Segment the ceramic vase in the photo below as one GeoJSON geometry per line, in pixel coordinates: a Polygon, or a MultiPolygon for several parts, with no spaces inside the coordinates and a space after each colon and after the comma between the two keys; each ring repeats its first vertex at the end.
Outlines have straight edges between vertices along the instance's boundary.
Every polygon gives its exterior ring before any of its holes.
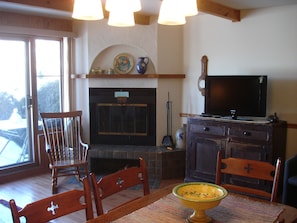
{"type": "Polygon", "coordinates": [[[184,124],[182,127],[177,130],[175,134],[176,144],[175,148],[178,149],[185,149],[186,137],[186,127],[184,124]]]}
{"type": "Polygon", "coordinates": [[[149,58],[147,57],[139,57],[138,60],[136,67],[137,71],[139,74],[143,74],[145,73],[147,69],[147,65],[149,62],[149,58]]]}

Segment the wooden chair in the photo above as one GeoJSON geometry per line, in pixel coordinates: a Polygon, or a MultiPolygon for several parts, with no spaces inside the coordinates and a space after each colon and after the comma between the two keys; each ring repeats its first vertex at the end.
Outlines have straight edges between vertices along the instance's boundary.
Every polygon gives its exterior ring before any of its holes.
{"type": "MultiPolygon", "coordinates": [[[[102,200],[114,194],[131,187],[139,185],[142,185],[143,191],[143,195],[146,195],[150,193],[148,178],[145,160],[143,158],[139,158],[140,165],[138,166],[129,167],[125,169],[120,170],[114,173],[107,175],[103,177],[97,181],[95,174],[93,173],[90,174],[93,188],[97,214],[98,216],[104,214],[103,205],[102,200]]],[[[135,198],[123,203],[118,205],[112,209],[116,209],[116,208],[134,200],[138,199],[139,197],[135,198]]]]}
{"type": "Polygon", "coordinates": [[[49,160],[49,167],[52,173],[52,192],[53,194],[57,193],[57,181],[58,177],[63,176],[77,175],[79,181],[81,177],[81,171],[83,171],[85,176],[88,176],[88,165],[87,161],[88,151],[88,145],[82,142],[81,137],[81,121],[82,111],[73,111],[71,112],[47,113],[39,113],[42,119],[44,136],[45,134],[46,147],[49,160]]]}
{"type": "Polygon", "coordinates": [[[91,189],[89,181],[87,177],[84,177],[83,180],[84,190],[72,190],[51,196],[28,204],[23,208],[19,210],[14,199],[10,200],[9,202],[12,214],[13,222],[16,223],[20,223],[22,217],[25,217],[28,223],[32,222],[44,223],[49,221],[81,210],[85,210],[86,220],[93,219],[92,198],[91,193],[91,189]]]}
{"type": "Polygon", "coordinates": [[[216,178],[216,184],[220,185],[229,190],[233,192],[237,192],[255,196],[259,198],[268,199],[272,202],[275,202],[277,198],[277,191],[278,187],[280,170],[281,166],[281,162],[280,158],[278,158],[275,166],[267,162],[260,161],[235,158],[232,157],[223,159],[222,156],[222,150],[219,150],[217,155],[216,178]],[[236,185],[229,183],[222,183],[222,174],[229,176],[246,177],[266,181],[272,183],[272,188],[269,192],[264,189],[252,188],[242,185],[236,185]]]}

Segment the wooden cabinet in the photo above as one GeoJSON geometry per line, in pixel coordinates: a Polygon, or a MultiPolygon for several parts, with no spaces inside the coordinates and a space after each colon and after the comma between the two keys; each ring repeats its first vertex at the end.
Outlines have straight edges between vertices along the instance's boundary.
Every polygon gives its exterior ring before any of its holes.
{"type": "MultiPolygon", "coordinates": [[[[233,157],[257,160],[266,161],[275,164],[277,157],[281,157],[284,162],[285,157],[286,143],[286,122],[282,121],[275,123],[269,123],[264,120],[252,121],[229,120],[218,118],[194,117],[188,118],[187,129],[186,167],[185,182],[198,181],[215,182],[216,162],[217,151],[220,149],[224,150],[225,157],[233,157]]],[[[225,181],[232,181],[233,183],[249,185],[256,188],[263,187],[267,187],[262,182],[252,181],[245,178],[226,178],[225,181]]]]}
{"type": "Polygon", "coordinates": [[[186,181],[200,181],[214,182],[215,176],[216,159],[216,155],[219,149],[225,149],[226,140],[225,139],[225,132],[226,134],[225,126],[221,125],[218,125],[214,122],[209,122],[206,120],[189,119],[187,127],[187,134],[186,167],[186,181]]]}

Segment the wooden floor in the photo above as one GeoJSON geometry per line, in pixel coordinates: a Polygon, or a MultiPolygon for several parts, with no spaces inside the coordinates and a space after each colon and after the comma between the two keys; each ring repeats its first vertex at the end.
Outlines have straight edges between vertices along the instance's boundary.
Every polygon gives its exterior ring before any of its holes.
{"type": "MultiPolygon", "coordinates": [[[[50,174],[44,174],[39,176],[38,176],[4,184],[0,185],[0,198],[8,201],[13,198],[18,206],[21,207],[25,206],[25,204],[44,198],[51,195],[51,178],[50,174]]],[[[104,205],[105,209],[108,209],[118,203],[124,202],[126,200],[143,192],[139,190],[126,190],[105,200],[104,205]]],[[[63,217],[51,222],[76,223],[81,222],[85,222],[85,213],[82,211],[65,217],[63,217]]],[[[76,188],[82,188],[80,184],[76,181],[68,177],[63,179],[59,181],[59,192],[70,190],[76,188]]],[[[182,183],[184,179],[172,179],[168,180],[162,180],[160,184],[160,188],[170,184],[177,183],[182,183]]],[[[1,219],[2,214],[0,214],[0,223],[7,223],[12,221],[1,219]]],[[[0,213],[3,213],[3,208],[5,208],[1,205],[0,213]]],[[[94,212],[94,216],[96,216],[95,211],[95,206],[93,205],[94,212]]],[[[155,189],[150,191],[152,192],[157,189],[155,189]]]]}

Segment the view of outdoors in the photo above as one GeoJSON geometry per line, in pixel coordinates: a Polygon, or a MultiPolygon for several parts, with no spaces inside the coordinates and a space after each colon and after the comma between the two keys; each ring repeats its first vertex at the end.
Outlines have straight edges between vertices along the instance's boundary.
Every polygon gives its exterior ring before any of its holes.
{"type": "Polygon", "coordinates": [[[27,123],[26,94],[27,96],[26,87],[26,81],[28,73],[28,69],[26,59],[26,43],[23,41],[16,41],[12,40],[10,41],[0,41],[0,49],[1,47],[0,56],[1,63],[0,80],[1,85],[0,92],[0,99],[1,103],[0,112],[0,161],[2,167],[16,162],[21,162],[29,159],[26,149],[27,139],[27,123]]]}
{"type": "MultiPolygon", "coordinates": [[[[37,106],[38,116],[39,112],[60,111],[61,98],[60,94],[61,66],[61,42],[54,40],[45,40],[39,39],[35,40],[35,52],[31,50],[27,40],[0,40],[0,58],[1,62],[0,75],[0,169],[9,166],[18,165],[25,162],[33,162],[34,147],[32,138],[34,133],[32,133],[32,106],[37,106]],[[38,101],[38,105],[32,104],[31,95],[37,95],[38,101]],[[30,52],[35,54],[36,61],[31,61],[30,52]],[[30,69],[29,64],[35,64],[36,68],[30,69]],[[33,75],[34,69],[36,69],[36,75],[33,75]],[[37,86],[34,86],[33,82],[37,83],[37,86]],[[33,94],[34,90],[37,93],[33,94]]],[[[37,128],[41,129],[41,123],[39,120],[37,128]]]]}
{"type": "Polygon", "coordinates": [[[61,45],[60,41],[44,40],[39,39],[35,41],[36,45],[36,66],[37,80],[38,102],[38,108],[39,112],[56,112],[61,111],[61,94],[60,90],[61,82],[61,45]]]}

